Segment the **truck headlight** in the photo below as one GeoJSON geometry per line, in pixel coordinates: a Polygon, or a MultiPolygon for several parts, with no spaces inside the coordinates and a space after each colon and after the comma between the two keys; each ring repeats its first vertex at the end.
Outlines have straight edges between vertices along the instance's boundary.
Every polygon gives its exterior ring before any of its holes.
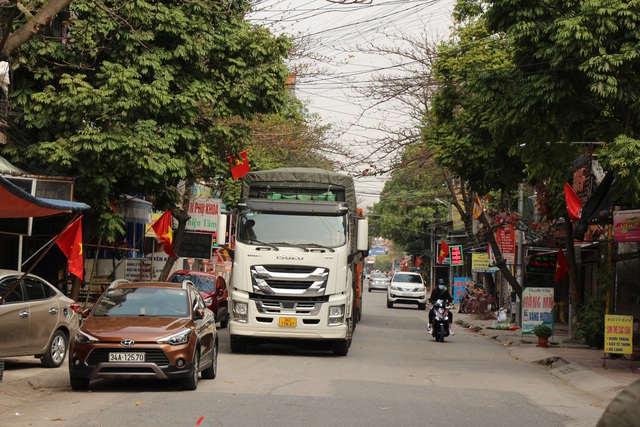
{"type": "Polygon", "coordinates": [[[233,316],[234,320],[240,322],[247,323],[248,319],[248,304],[245,302],[233,302],[233,316]]]}
{"type": "Polygon", "coordinates": [[[342,325],[344,322],[345,305],[341,305],[337,306],[329,306],[329,311],[328,326],[335,326],[342,325]]]}

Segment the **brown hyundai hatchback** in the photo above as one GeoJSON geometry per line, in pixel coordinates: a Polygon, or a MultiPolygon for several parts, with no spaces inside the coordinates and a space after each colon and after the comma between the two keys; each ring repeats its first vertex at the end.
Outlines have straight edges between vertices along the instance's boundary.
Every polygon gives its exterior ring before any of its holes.
{"type": "Polygon", "coordinates": [[[214,379],[217,371],[218,339],[213,313],[207,308],[197,288],[189,281],[178,283],[152,282],[129,282],[125,280],[116,280],[104,292],[78,330],[70,348],[69,361],[70,383],[73,390],[87,390],[91,379],[114,378],[131,379],[142,378],[179,379],[184,389],[196,390],[200,372],[203,379],[214,379]]]}

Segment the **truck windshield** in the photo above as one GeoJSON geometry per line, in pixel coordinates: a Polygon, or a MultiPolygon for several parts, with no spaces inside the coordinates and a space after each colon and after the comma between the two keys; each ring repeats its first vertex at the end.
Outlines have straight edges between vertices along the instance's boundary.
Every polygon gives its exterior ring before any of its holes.
{"type": "Polygon", "coordinates": [[[276,245],[290,244],[296,246],[314,246],[337,247],[345,245],[347,229],[346,216],[318,216],[268,213],[250,210],[243,213],[240,217],[237,230],[237,241],[248,243],[278,244],[276,245]]]}

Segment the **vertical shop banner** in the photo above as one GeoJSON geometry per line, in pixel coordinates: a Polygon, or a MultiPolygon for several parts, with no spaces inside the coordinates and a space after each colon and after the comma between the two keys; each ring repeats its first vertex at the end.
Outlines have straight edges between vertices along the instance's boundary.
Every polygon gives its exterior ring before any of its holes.
{"type": "Polygon", "coordinates": [[[553,331],[554,327],[553,318],[554,296],[554,288],[524,288],[522,295],[522,335],[533,335],[533,330],[536,325],[543,324],[549,326],[553,331]]]}
{"type": "Polygon", "coordinates": [[[613,211],[613,228],[614,242],[640,242],[640,209],[635,210],[617,211],[613,211]]]}
{"type": "Polygon", "coordinates": [[[516,230],[513,224],[508,224],[499,228],[495,233],[495,237],[503,257],[507,264],[514,265],[515,263],[516,241],[516,230]]]}
{"type": "Polygon", "coordinates": [[[453,282],[453,303],[458,304],[463,299],[465,290],[465,286],[471,286],[472,282],[472,277],[454,277],[453,282]]]}
{"type": "Polygon", "coordinates": [[[450,245],[449,247],[450,251],[451,265],[454,266],[459,266],[464,265],[462,246],[460,245],[450,245]]]}
{"type": "Polygon", "coordinates": [[[632,341],[633,335],[633,316],[613,315],[605,315],[605,334],[604,353],[626,354],[633,354],[633,345],[632,341]]]}

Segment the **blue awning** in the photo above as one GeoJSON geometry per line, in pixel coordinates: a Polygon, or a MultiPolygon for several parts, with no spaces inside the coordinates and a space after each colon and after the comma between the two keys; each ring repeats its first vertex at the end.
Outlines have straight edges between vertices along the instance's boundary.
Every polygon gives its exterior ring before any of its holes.
{"type": "Polygon", "coordinates": [[[90,206],[84,203],[53,199],[35,197],[25,191],[12,183],[0,175],[0,218],[17,218],[42,217],[90,209],[90,206]]]}

